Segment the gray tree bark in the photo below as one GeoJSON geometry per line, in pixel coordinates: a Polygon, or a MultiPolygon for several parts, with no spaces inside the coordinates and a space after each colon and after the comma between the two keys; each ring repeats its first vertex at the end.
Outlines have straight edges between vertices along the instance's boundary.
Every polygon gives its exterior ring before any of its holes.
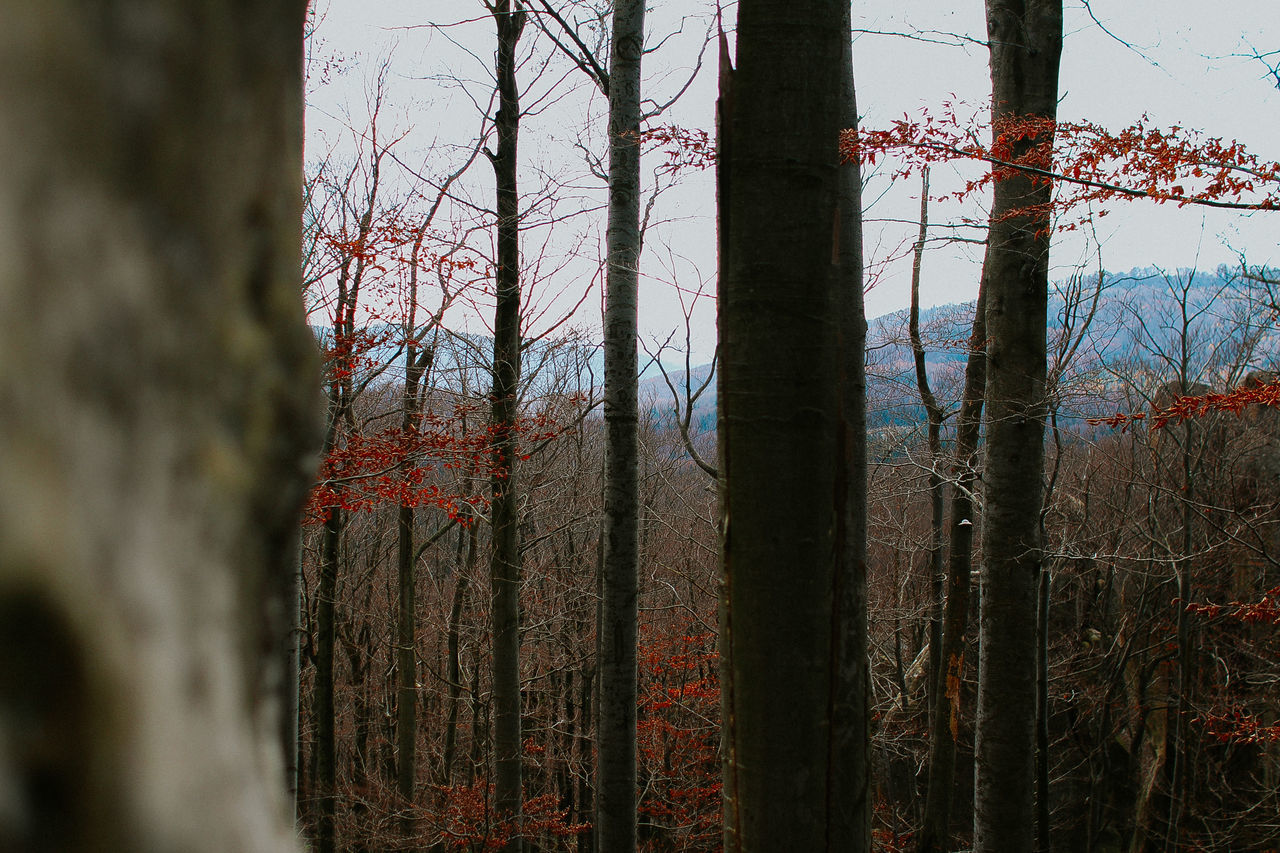
{"type": "Polygon", "coordinates": [[[850,282],[856,255],[856,172],[839,164],[838,135],[852,111],[848,6],[836,0],[745,0],[739,7],[737,68],[721,94],[720,163],[721,270],[719,331],[722,357],[720,382],[721,524],[723,567],[721,661],[724,696],[725,850],[734,851],[865,849],[865,734],[865,648],[856,632],[861,585],[858,501],[863,436],[858,432],[860,282],[850,282]]]}
{"type": "MultiPolygon", "coordinates": [[[[984,473],[983,570],[980,621],[979,681],[976,744],[974,851],[978,853],[1034,849],[1035,653],[1037,584],[1041,565],[1039,522],[1043,490],[1046,360],[1046,324],[1051,184],[1017,171],[1000,177],[995,183],[984,269],[988,342],[986,396],[987,461],[984,473]]],[[[1000,134],[1000,122],[1024,116],[1055,118],[1058,93],[1058,68],[1062,45],[1062,0],[986,0],[992,83],[993,134],[1000,134]]],[[[1052,142],[1052,135],[1014,142],[1014,157],[1024,156],[1034,145],[1052,142]]]]}
{"type": "Polygon", "coordinates": [[[622,852],[635,850],[637,841],[636,786],[637,663],[638,574],[639,568],[637,296],[640,249],[640,102],[645,0],[615,0],[609,76],[609,202],[606,238],[607,255],[606,300],[604,327],[606,441],[600,657],[600,684],[596,816],[597,849],[622,852]]]}
{"type": "Polygon", "coordinates": [[[0,7],[0,325],[0,631],[0,849],[19,851],[284,851],[296,849],[284,791],[280,719],[291,541],[310,472],[303,450],[317,441],[314,351],[300,305],[301,45],[305,3],[196,0],[5,2],[0,7]]]}
{"type": "Polygon", "coordinates": [[[505,848],[508,853],[521,851],[522,769],[519,613],[520,568],[518,504],[516,500],[517,400],[521,356],[520,315],[519,203],[517,177],[517,148],[520,111],[516,72],[516,47],[527,16],[520,1],[500,0],[493,6],[498,38],[496,73],[500,106],[494,122],[497,133],[496,151],[488,154],[495,171],[497,190],[497,249],[491,426],[493,456],[491,482],[492,555],[491,560],[494,783],[494,804],[500,819],[510,821],[510,839],[505,848]]]}

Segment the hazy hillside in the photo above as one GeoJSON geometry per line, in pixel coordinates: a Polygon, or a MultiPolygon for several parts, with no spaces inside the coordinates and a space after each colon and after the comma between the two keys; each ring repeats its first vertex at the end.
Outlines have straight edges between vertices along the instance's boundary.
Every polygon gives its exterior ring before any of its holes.
{"type": "MultiPolygon", "coordinates": [[[[1055,283],[1049,309],[1051,371],[1061,360],[1061,352],[1078,339],[1059,386],[1059,414],[1064,423],[1077,425],[1084,418],[1147,405],[1152,389],[1176,377],[1185,345],[1187,378],[1218,388],[1238,383],[1250,369],[1273,369],[1280,365],[1280,338],[1263,298],[1225,269],[1213,273],[1169,272],[1147,268],[1121,273],[1105,273],[1100,291],[1096,277],[1055,283]]],[[[872,428],[911,429],[923,421],[908,334],[908,310],[904,309],[870,320],[868,336],[869,417],[872,428]]],[[[953,408],[961,389],[974,306],[972,302],[922,309],[920,323],[932,391],[943,403],[953,408]]],[[[646,377],[641,384],[642,404],[670,418],[675,403],[668,381],[683,395],[686,376],[683,370],[646,377]]],[[[714,430],[716,397],[714,380],[697,399],[691,420],[697,431],[714,430]]],[[[690,382],[695,391],[708,375],[710,364],[692,368],[690,382]]]]}

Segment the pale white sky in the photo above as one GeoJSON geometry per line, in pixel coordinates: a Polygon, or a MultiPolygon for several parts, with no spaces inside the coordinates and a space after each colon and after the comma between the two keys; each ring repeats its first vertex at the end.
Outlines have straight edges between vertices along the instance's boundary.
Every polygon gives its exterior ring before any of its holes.
{"type": "MultiPolygon", "coordinates": [[[[1261,63],[1242,54],[1280,49],[1280,6],[1273,0],[1224,0],[1212,6],[1189,0],[1091,0],[1089,7],[1111,36],[1092,20],[1081,0],[1067,0],[1059,117],[1086,118],[1117,130],[1146,114],[1154,126],[1181,125],[1242,142],[1264,157],[1280,160],[1280,94],[1261,63]]],[[[383,114],[384,139],[392,126],[408,134],[397,150],[415,168],[440,174],[449,171],[450,144],[465,144],[476,132],[491,90],[493,25],[477,0],[317,0],[325,15],[319,29],[324,52],[345,57],[344,72],[312,88],[308,121],[309,157],[330,150],[343,157],[343,123],[362,125],[372,69],[389,56],[389,98],[383,114]]],[[[854,3],[855,29],[916,35],[918,39],[868,32],[855,36],[855,58],[860,112],[867,127],[952,100],[982,108],[990,99],[986,49],[972,41],[985,37],[981,0],[885,0],[854,3]]],[[[1146,265],[1213,268],[1246,252],[1251,263],[1280,261],[1280,212],[1241,214],[1133,202],[1116,206],[1096,224],[1103,266],[1113,271],[1146,265]]],[[[577,143],[601,152],[605,105],[582,76],[557,58],[531,83],[541,65],[533,59],[521,69],[525,104],[541,107],[522,127],[523,187],[534,191],[551,179],[566,183],[551,217],[604,201],[599,181],[587,175],[577,143]]],[[[709,174],[685,172],[679,185],[658,199],[642,265],[641,331],[650,341],[683,326],[679,294],[714,289],[714,195],[709,174]]],[[[914,236],[919,184],[874,173],[867,178],[867,248],[871,263],[886,262],[867,303],[872,316],[906,306],[911,261],[900,257],[914,236]]],[[[545,323],[590,287],[603,230],[603,212],[585,214],[526,234],[524,256],[545,255],[537,302],[547,309],[545,323]]],[[[653,0],[649,17],[649,45],[683,26],[683,32],[645,59],[654,97],[667,97],[687,75],[715,8],[697,0],[653,0]]],[[[971,299],[976,289],[981,246],[938,246],[926,256],[922,290],[926,305],[971,299]]],[[[715,52],[709,52],[702,73],[664,123],[713,128],[715,52]]],[[[1064,277],[1082,263],[1096,269],[1098,250],[1078,232],[1056,238],[1052,259],[1055,277],[1064,277]]],[[[694,314],[694,349],[705,360],[714,345],[714,308],[703,298],[694,314]]],[[[492,170],[481,160],[468,177],[464,192],[478,204],[491,204],[492,170]]],[[[930,219],[937,223],[982,217],[981,207],[934,204],[930,219]]],[[[599,296],[590,295],[572,321],[578,326],[599,329],[599,296]]],[[[942,168],[934,175],[932,193],[941,195],[960,181],[953,169],[942,168]]],[[[530,26],[523,41],[545,59],[547,41],[530,26]]]]}

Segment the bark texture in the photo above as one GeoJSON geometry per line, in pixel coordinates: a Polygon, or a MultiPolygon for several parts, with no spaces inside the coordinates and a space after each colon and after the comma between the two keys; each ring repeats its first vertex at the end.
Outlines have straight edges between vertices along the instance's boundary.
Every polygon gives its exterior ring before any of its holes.
{"type": "Polygon", "coordinates": [[[961,707],[960,703],[970,606],[973,535],[977,521],[973,497],[977,484],[977,451],[980,437],[986,375],[985,277],[977,300],[957,427],[948,537],[947,577],[939,674],[931,713],[928,782],[924,816],[917,842],[917,853],[939,853],[950,850],[950,833],[961,707]]]}
{"type": "MultiPolygon", "coordinates": [[[[980,653],[976,745],[974,850],[978,853],[1034,849],[1035,655],[1037,585],[1041,564],[1039,521],[1043,492],[1046,361],[1046,321],[1051,185],[1018,172],[1002,176],[995,184],[984,269],[988,342],[986,396],[987,463],[984,474],[983,569],[980,609],[980,653]]],[[[1055,118],[1062,37],[1062,0],[987,0],[994,133],[999,133],[1001,121],[1025,115],[1055,118]]],[[[1023,156],[1034,145],[1053,141],[1040,138],[1016,142],[1013,156],[1023,156]]]]}
{"type": "Polygon", "coordinates": [[[640,100],[645,0],[615,0],[609,78],[609,203],[606,239],[608,259],[604,327],[606,443],[600,677],[596,829],[599,849],[623,853],[636,849],[637,606],[639,562],[637,299],[640,249],[640,100]]]}
{"type": "Polygon", "coordinates": [[[933,708],[936,703],[935,693],[941,669],[943,594],[945,574],[945,556],[943,548],[944,504],[944,483],[941,475],[942,457],[941,429],[944,413],[931,389],[927,372],[926,354],[919,328],[919,296],[922,265],[928,230],[928,199],[929,171],[927,165],[922,172],[920,213],[918,238],[914,248],[909,315],[909,337],[912,349],[917,387],[926,414],[929,475],[928,480],[931,516],[928,560],[931,594],[931,607],[929,623],[929,663],[926,680],[928,707],[933,708]]]}
{"type": "Polygon", "coordinates": [[[284,851],[296,849],[284,791],[280,718],[292,533],[309,478],[308,444],[319,443],[314,353],[299,299],[302,2],[175,0],[6,2],[0,6],[0,333],[0,624],[0,849],[18,851],[284,851]]]}
{"type": "Polygon", "coordinates": [[[857,384],[860,286],[848,291],[856,246],[841,221],[857,180],[843,180],[837,148],[838,133],[851,112],[847,7],[836,0],[750,0],[739,5],[737,65],[729,93],[722,78],[720,195],[721,503],[723,568],[721,656],[724,685],[725,793],[725,850],[734,851],[863,849],[865,726],[865,695],[858,695],[866,667],[859,636],[852,634],[861,589],[858,502],[862,435],[858,433],[857,389],[841,390],[842,379],[857,384]]]}
{"type": "MultiPolygon", "coordinates": [[[[398,597],[396,660],[397,678],[396,732],[397,744],[397,788],[406,806],[414,805],[416,790],[418,715],[418,690],[416,622],[417,618],[414,526],[415,508],[405,500],[397,510],[397,573],[398,597]]],[[[416,436],[420,424],[422,404],[421,390],[430,371],[435,351],[432,345],[424,343],[416,324],[417,298],[417,267],[416,262],[412,272],[408,313],[405,324],[405,378],[402,390],[401,431],[404,437],[416,436]]],[[[407,837],[414,836],[416,825],[411,807],[402,822],[402,832],[407,837]]],[[[420,240],[414,247],[415,262],[420,240]]],[[[407,472],[410,465],[406,462],[401,468],[407,472]]]]}
{"type": "MultiPolygon", "coordinates": [[[[831,745],[827,795],[829,804],[828,849],[863,851],[871,850],[870,741],[870,673],[867,631],[867,567],[866,344],[860,163],[856,160],[840,164],[837,193],[836,244],[837,360],[839,364],[837,435],[836,551],[837,559],[833,581],[833,679],[829,720],[831,745]]],[[[858,119],[850,28],[851,7],[845,3],[841,42],[839,125],[857,131],[858,119]]]]}
{"type": "Polygon", "coordinates": [[[513,10],[511,0],[500,0],[494,11],[498,37],[497,72],[499,107],[495,120],[497,139],[496,151],[490,154],[497,185],[497,251],[491,425],[493,453],[491,520],[493,546],[491,559],[494,792],[496,811],[511,822],[511,835],[505,851],[516,853],[521,849],[522,772],[519,610],[520,569],[519,512],[516,496],[517,410],[521,355],[520,332],[519,200],[517,178],[517,148],[519,124],[519,95],[516,79],[516,47],[527,16],[517,1],[513,10]]]}

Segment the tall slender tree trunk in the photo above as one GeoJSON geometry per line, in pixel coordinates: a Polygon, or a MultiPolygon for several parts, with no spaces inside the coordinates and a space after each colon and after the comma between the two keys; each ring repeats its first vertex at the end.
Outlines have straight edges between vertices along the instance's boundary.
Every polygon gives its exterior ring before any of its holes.
{"type": "Polygon", "coordinates": [[[314,789],[317,804],[315,842],[318,853],[332,853],[336,848],[336,737],[335,703],[336,599],[342,529],[342,508],[335,506],[330,508],[323,530],[317,591],[316,650],[314,698],[316,720],[315,769],[314,789]]]}
{"type": "Polygon", "coordinates": [[[1050,765],[1049,744],[1049,700],[1048,689],[1049,675],[1048,638],[1049,612],[1051,601],[1051,575],[1047,566],[1042,566],[1037,591],[1036,658],[1036,833],[1038,853],[1051,853],[1051,822],[1049,769],[1050,765]]]}
{"type": "Polygon", "coordinates": [[[299,815],[299,796],[301,780],[299,737],[300,733],[300,686],[303,654],[302,589],[302,547],[300,526],[293,539],[290,564],[283,602],[287,619],[288,632],[285,636],[283,651],[285,671],[284,702],[281,730],[285,752],[285,780],[288,802],[296,827],[299,815]]]}
{"type": "MultiPolygon", "coordinates": [[[[416,587],[414,530],[415,508],[408,499],[401,502],[397,515],[397,575],[398,597],[396,659],[397,681],[396,722],[397,759],[396,764],[397,787],[404,811],[401,827],[403,836],[412,837],[416,831],[414,812],[416,783],[417,705],[416,587]]],[[[421,340],[425,334],[417,329],[418,257],[426,227],[425,223],[418,231],[413,244],[407,316],[403,327],[405,373],[401,404],[401,440],[407,444],[417,436],[422,407],[421,388],[431,368],[435,353],[434,347],[421,340]]],[[[411,464],[408,460],[401,465],[402,475],[407,478],[411,464]]]]}
{"type": "Polygon", "coordinates": [[[609,203],[606,239],[608,257],[604,322],[606,458],[605,465],[603,591],[599,671],[601,688],[599,709],[596,826],[599,849],[624,853],[636,850],[636,750],[638,574],[638,384],[637,347],[638,269],[641,247],[640,214],[640,96],[645,0],[615,0],[609,78],[609,203]]]}
{"type": "Polygon", "coordinates": [[[495,120],[497,150],[489,156],[495,171],[497,190],[497,250],[491,427],[493,454],[491,489],[492,558],[491,563],[492,620],[493,734],[495,781],[494,803],[501,820],[510,820],[510,839],[505,848],[508,853],[521,851],[522,769],[519,612],[520,564],[516,476],[518,383],[520,372],[520,304],[519,203],[517,179],[517,141],[520,115],[519,94],[516,79],[516,47],[527,17],[520,0],[498,0],[493,13],[497,28],[497,73],[499,106],[495,120]]]}
{"type": "Polygon", "coordinates": [[[926,679],[928,708],[933,708],[936,703],[936,689],[942,665],[942,634],[945,564],[943,545],[944,503],[944,484],[940,469],[942,462],[941,431],[943,412],[933,393],[928,379],[926,356],[919,328],[919,299],[921,272],[928,227],[928,197],[929,173],[927,165],[922,174],[918,240],[914,248],[909,317],[909,336],[913,352],[917,387],[926,415],[929,474],[928,487],[930,506],[930,533],[928,563],[932,599],[929,626],[929,665],[926,679]]]}
{"type": "MultiPolygon", "coordinates": [[[[1012,171],[995,182],[984,272],[986,277],[987,367],[987,461],[984,473],[983,574],[980,607],[980,646],[975,785],[975,853],[998,853],[1034,849],[1035,670],[1036,602],[1041,559],[1039,520],[1042,501],[1046,404],[1046,342],[1051,183],[1012,171]]],[[[1058,70],[1062,44],[1062,0],[986,0],[992,84],[993,138],[1002,133],[1002,124],[1026,116],[1055,119],[1058,94],[1058,70]]],[[[1038,145],[1052,143],[1052,133],[1013,142],[1013,157],[1022,157],[1038,145]]],[[[1048,161],[1034,164],[1049,169],[1048,161]]]]}
{"type": "Polygon", "coordinates": [[[928,783],[924,817],[916,848],[919,853],[942,853],[950,850],[950,832],[955,780],[956,753],[960,718],[960,703],[970,606],[973,535],[976,524],[974,490],[978,487],[977,450],[980,437],[986,377],[985,275],[981,282],[976,305],[957,426],[950,515],[947,533],[949,545],[940,670],[931,714],[928,783]]]}
{"type": "Polygon", "coordinates": [[[865,798],[865,695],[859,695],[866,666],[856,631],[861,586],[858,503],[861,443],[855,390],[842,390],[842,379],[857,385],[859,292],[849,293],[854,222],[842,221],[857,181],[839,166],[838,135],[851,110],[847,5],[837,0],[746,0],[739,6],[737,68],[721,101],[721,257],[720,294],[721,398],[722,674],[724,689],[725,851],[824,850],[863,849],[865,798]]]}
{"type": "MultiPolygon", "coordinates": [[[[343,486],[338,482],[332,486],[334,498],[324,525],[317,591],[316,646],[316,675],[313,687],[316,719],[316,750],[314,787],[317,802],[316,845],[318,853],[333,853],[337,845],[336,806],[337,793],[335,692],[334,665],[338,633],[336,603],[345,517],[341,506],[343,486]]],[[[344,257],[338,272],[331,324],[336,369],[332,369],[328,389],[328,419],[322,451],[325,457],[355,432],[354,333],[363,277],[368,261],[364,248],[371,230],[378,194],[381,156],[386,152],[375,149],[371,156],[369,184],[363,210],[357,224],[355,250],[344,257]]]]}
{"type": "Polygon", "coordinates": [[[458,566],[447,631],[447,693],[446,724],[440,777],[440,784],[446,786],[452,785],[456,748],[458,714],[462,687],[460,636],[462,616],[466,605],[470,577],[474,569],[478,546],[478,525],[473,517],[469,526],[459,528],[458,566]],[[464,538],[466,558],[462,559],[464,538]]]}

